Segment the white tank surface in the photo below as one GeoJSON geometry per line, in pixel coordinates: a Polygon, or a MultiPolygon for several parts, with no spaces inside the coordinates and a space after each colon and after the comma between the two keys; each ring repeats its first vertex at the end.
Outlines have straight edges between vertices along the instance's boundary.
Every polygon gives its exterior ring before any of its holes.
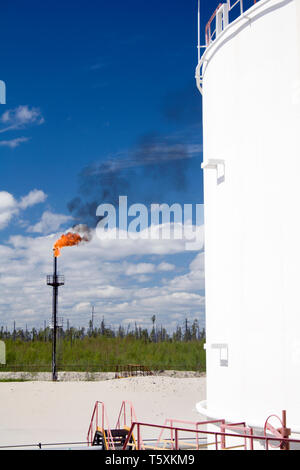
{"type": "Polygon", "coordinates": [[[207,46],[197,68],[197,84],[203,96],[205,235],[206,303],[207,329],[207,402],[198,404],[198,410],[213,418],[224,418],[230,421],[246,421],[248,425],[263,427],[268,415],[287,410],[287,426],[300,433],[300,0],[260,0],[231,23],[227,15],[231,3],[225,3],[215,16],[217,33],[213,36],[213,23],[207,30],[207,46]]]}

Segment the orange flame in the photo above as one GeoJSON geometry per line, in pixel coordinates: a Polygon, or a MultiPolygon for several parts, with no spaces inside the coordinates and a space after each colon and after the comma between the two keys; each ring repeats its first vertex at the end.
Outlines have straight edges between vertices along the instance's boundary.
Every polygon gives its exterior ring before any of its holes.
{"type": "Polygon", "coordinates": [[[68,233],[63,235],[62,235],[60,239],[56,241],[56,242],[53,249],[55,257],[59,257],[61,253],[60,252],[63,247],[69,246],[73,246],[77,245],[83,241],[86,240],[78,234],[76,233],[68,233]]]}

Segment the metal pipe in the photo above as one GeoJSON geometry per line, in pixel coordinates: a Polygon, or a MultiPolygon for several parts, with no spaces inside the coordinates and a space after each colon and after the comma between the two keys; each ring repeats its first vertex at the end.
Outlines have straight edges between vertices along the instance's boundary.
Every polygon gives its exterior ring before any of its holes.
{"type": "Polygon", "coordinates": [[[201,56],[201,48],[200,50],[201,44],[201,0],[198,0],[198,63],[200,62],[201,56]]]}
{"type": "Polygon", "coordinates": [[[138,422],[137,427],[137,437],[138,441],[137,445],[138,445],[137,449],[138,451],[141,450],[141,438],[140,425],[138,422]]]}
{"type": "Polygon", "coordinates": [[[57,305],[58,293],[57,270],[57,258],[55,255],[54,258],[53,281],[53,330],[52,353],[52,379],[53,381],[57,381],[57,373],[56,354],[57,332],[57,305]]]}
{"type": "Polygon", "coordinates": [[[179,450],[178,435],[178,429],[175,429],[175,450],[179,450]]]}

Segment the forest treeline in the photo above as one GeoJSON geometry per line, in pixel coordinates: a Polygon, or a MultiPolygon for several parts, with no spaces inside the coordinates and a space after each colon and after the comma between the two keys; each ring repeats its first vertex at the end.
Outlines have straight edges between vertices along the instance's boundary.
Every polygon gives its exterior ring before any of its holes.
{"type": "MultiPolygon", "coordinates": [[[[115,371],[117,366],[125,366],[131,364],[137,364],[145,366],[153,370],[188,370],[205,371],[205,352],[204,347],[205,337],[205,330],[199,327],[198,319],[191,322],[187,320],[172,333],[168,333],[165,327],[156,325],[156,318],[152,317],[152,329],[143,328],[136,325],[132,328],[120,326],[116,328],[107,327],[104,317],[98,329],[90,322],[88,329],[70,327],[67,323],[67,329],[59,328],[57,346],[57,364],[60,371],[100,372],[115,371]]],[[[51,370],[52,352],[52,330],[48,327],[41,329],[14,328],[9,332],[3,326],[0,330],[0,339],[5,341],[6,347],[6,366],[0,366],[1,371],[30,371],[39,372],[51,370]]]]}
{"type": "MultiPolygon", "coordinates": [[[[78,340],[82,340],[87,337],[90,338],[98,338],[102,337],[113,338],[133,338],[137,340],[143,340],[146,342],[152,342],[156,343],[163,342],[178,342],[201,341],[205,338],[205,329],[201,328],[197,319],[190,323],[187,318],[182,326],[177,326],[176,330],[172,333],[168,333],[165,327],[156,325],[156,317],[152,316],[152,329],[143,328],[135,324],[133,328],[129,325],[125,328],[122,324],[117,328],[108,327],[103,317],[99,327],[94,327],[91,319],[88,328],[83,327],[79,328],[71,327],[67,321],[66,329],[62,326],[58,328],[58,338],[71,341],[78,340]]],[[[48,342],[52,341],[52,329],[48,326],[43,328],[37,329],[33,327],[32,329],[24,328],[17,328],[15,322],[12,330],[8,330],[7,327],[1,326],[0,331],[0,340],[17,340],[27,342],[41,341],[48,342]]]]}

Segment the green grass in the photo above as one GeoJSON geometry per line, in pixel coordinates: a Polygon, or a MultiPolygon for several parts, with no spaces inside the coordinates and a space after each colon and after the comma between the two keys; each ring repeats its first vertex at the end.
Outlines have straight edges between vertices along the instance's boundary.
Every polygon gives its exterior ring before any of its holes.
{"type": "Polygon", "coordinates": [[[29,380],[24,379],[0,379],[0,383],[10,383],[21,382],[25,382],[29,380]]]}
{"type": "MultiPolygon", "coordinates": [[[[97,371],[114,371],[117,365],[140,364],[155,370],[167,370],[174,369],[178,370],[205,371],[205,352],[203,348],[204,341],[176,342],[167,342],[154,343],[136,339],[132,337],[120,338],[112,338],[104,337],[92,338],[86,337],[83,339],[73,340],[72,345],[69,340],[60,340],[57,347],[58,367],[60,371],[86,371],[90,372],[97,371]]],[[[0,371],[51,371],[52,346],[50,342],[39,341],[29,342],[6,340],[7,366],[0,366],[0,371]]]]}

